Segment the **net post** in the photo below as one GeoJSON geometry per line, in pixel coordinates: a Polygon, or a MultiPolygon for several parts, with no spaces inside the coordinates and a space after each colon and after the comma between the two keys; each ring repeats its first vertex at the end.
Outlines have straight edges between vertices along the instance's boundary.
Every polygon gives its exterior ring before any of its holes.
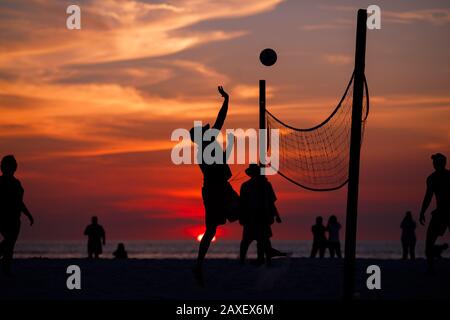
{"type": "Polygon", "coordinates": [[[344,274],[344,290],[343,294],[344,300],[352,300],[355,288],[355,280],[356,262],[355,264],[356,250],[357,216],[358,204],[359,173],[360,165],[361,129],[364,88],[364,78],[367,22],[367,11],[364,9],[359,9],[357,16],[356,47],[355,54],[354,84],[352,111],[349,168],[349,176],[347,198],[345,245],[344,274]]]}
{"type": "Polygon", "coordinates": [[[266,129],[265,117],[266,103],[266,81],[264,80],[259,80],[259,129],[266,129]]]}
{"type": "MultiPolygon", "coordinates": [[[[265,112],[266,114],[266,81],[264,80],[259,80],[259,130],[266,129],[265,112]]],[[[267,135],[262,136],[260,132],[260,147],[265,148],[267,151],[268,146],[267,139],[267,135]]],[[[260,154],[262,154],[261,151],[260,149],[260,154]]]]}

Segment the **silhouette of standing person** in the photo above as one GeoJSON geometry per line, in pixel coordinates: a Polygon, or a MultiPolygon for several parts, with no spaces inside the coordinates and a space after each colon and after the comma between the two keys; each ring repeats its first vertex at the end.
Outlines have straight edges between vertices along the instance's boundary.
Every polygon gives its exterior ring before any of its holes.
{"type": "Polygon", "coordinates": [[[128,255],[124,245],[123,243],[119,243],[116,250],[113,252],[113,256],[117,259],[119,260],[123,260],[128,259],[128,255]]]}
{"type": "Polygon", "coordinates": [[[271,225],[276,221],[281,224],[281,218],[275,205],[276,197],[275,193],[271,184],[265,176],[260,174],[260,167],[256,164],[250,164],[245,173],[251,178],[242,184],[240,192],[240,210],[241,212],[239,221],[243,228],[243,234],[240,246],[240,263],[244,263],[248,248],[253,240],[257,240],[257,248],[258,264],[265,263],[270,264],[271,259],[274,255],[275,251],[280,253],[276,255],[286,255],[272,248],[270,240],[272,236],[271,225]]]}
{"type": "Polygon", "coordinates": [[[432,217],[429,223],[426,236],[426,243],[425,248],[428,265],[428,269],[431,273],[434,269],[435,243],[438,237],[444,235],[447,228],[450,228],[450,171],[446,169],[446,158],[442,153],[438,153],[431,156],[435,171],[427,178],[426,183],[427,186],[420,213],[420,224],[424,225],[426,221],[425,214],[429,206],[434,194],[436,202],[436,209],[431,213],[432,217]]]}
{"type": "Polygon", "coordinates": [[[313,236],[313,241],[311,253],[310,257],[314,259],[319,251],[319,253],[320,258],[323,258],[327,245],[326,234],[326,229],[324,225],[323,224],[323,219],[321,216],[317,216],[319,217],[316,217],[316,223],[311,228],[313,236]]]}
{"type": "Polygon", "coordinates": [[[402,230],[401,238],[402,248],[403,253],[402,257],[404,260],[408,259],[408,253],[411,260],[415,259],[416,234],[415,232],[416,228],[416,223],[413,219],[410,211],[407,211],[401,223],[400,227],[402,230]]]}
{"type": "Polygon", "coordinates": [[[94,215],[91,220],[91,224],[87,226],[84,232],[84,235],[88,236],[88,256],[91,260],[94,256],[97,260],[99,257],[102,253],[102,245],[105,245],[106,240],[105,237],[105,232],[102,226],[98,224],[98,218],[94,215]]]}
{"type": "Polygon", "coordinates": [[[6,155],[1,161],[0,191],[0,234],[2,235],[3,239],[0,245],[0,257],[2,257],[2,270],[5,275],[10,276],[11,274],[11,265],[13,257],[14,249],[20,231],[21,223],[20,217],[22,213],[28,217],[31,226],[34,222],[33,217],[27,208],[23,200],[24,194],[24,190],[19,180],[14,175],[17,169],[18,165],[13,155],[6,155]]]}
{"type": "Polygon", "coordinates": [[[341,250],[341,246],[339,236],[339,232],[341,228],[341,224],[338,221],[336,216],[332,214],[329,218],[326,229],[327,230],[329,235],[328,240],[328,247],[330,254],[330,255],[333,259],[335,256],[335,254],[338,258],[342,258],[341,250]]]}
{"type": "Polygon", "coordinates": [[[197,261],[196,265],[193,270],[197,281],[201,287],[204,285],[203,278],[203,263],[211,242],[215,235],[218,226],[226,223],[226,220],[232,209],[238,202],[238,196],[228,181],[233,176],[227,162],[226,154],[220,145],[216,140],[216,136],[222,128],[228,112],[229,96],[220,85],[218,90],[224,100],[215,122],[211,129],[209,123],[201,127],[193,127],[190,131],[191,139],[193,143],[197,144],[198,148],[197,158],[203,177],[202,197],[205,210],[205,222],[206,230],[200,242],[197,261]],[[221,154],[222,163],[207,163],[203,156],[206,147],[213,147],[214,159],[217,155],[214,153],[218,150],[221,154]],[[202,139],[205,134],[212,134],[210,141],[202,141],[207,139],[202,139]],[[201,136],[197,137],[195,132],[201,132],[201,136]]]}

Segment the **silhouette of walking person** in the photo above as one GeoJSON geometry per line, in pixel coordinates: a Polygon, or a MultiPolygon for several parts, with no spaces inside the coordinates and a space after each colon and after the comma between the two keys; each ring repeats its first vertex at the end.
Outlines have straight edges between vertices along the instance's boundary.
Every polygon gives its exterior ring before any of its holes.
{"type": "Polygon", "coordinates": [[[34,221],[33,217],[27,208],[23,200],[24,194],[24,190],[19,180],[14,175],[17,169],[18,165],[13,155],[6,155],[1,161],[0,191],[0,234],[2,235],[3,239],[0,245],[0,256],[2,259],[1,263],[3,273],[8,276],[11,276],[11,264],[13,259],[14,249],[20,231],[21,223],[20,217],[22,213],[29,219],[30,225],[33,225],[34,221]]]}
{"type": "Polygon", "coordinates": [[[323,259],[327,245],[326,233],[326,229],[324,225],[323,224],[323,219],[321,216],[317,216],[319,217],[316,217],[316,223],[311,228],[313,236],[313,241],[311,253],[310,257],[314,259],[319,251],[319,257],[323,259]]]}
{"type": "Polygon", "coordinates": [[[341,250],[341,246],[339,236],[339,232],[341,228],[341,224],[338,221],[336,216],[332,214],[329,218],[326,229],[327,230],[329,235],[328,240],[328,247],[330,254],[330,255],[333,259],[335,256],[335,254],[338,258],[342,258],[341,250]]]}
{"type": "Polygon", "coordinates": [[[190,131],[191,141],[199,146],[198,151],[197,158],[200,159],[199,164],[203,177],[202,197],[205,210],[205,222],[206,230],[200,242],[197,261],[196,265],[193,270],[194,274],[199,285],[204,287],[203,274],[203,263],[211,242],[215,235],[218,226],[225,224],[227,219],[234,207],[237,207],[239,197],[228,181],[233,176],[227,162],[226,154],[220,145],[216,140],[216,136],[223,126],[228,112],[229,96],[220,85],[218,91],[224,99],[222,106],[211,129],[209,123],[201,127],[193,127],[190,131]],[[202,158],[206,147],[212,148],[211,144],[215,144],[213,150],[214,159],[216,155],[215,152],[219,150],[223,157],[221,163],[208,163],[202,158]],[[202,134],[200,140],[206,132],[212,134],[210,141],[197,141],[198,137],[194,134],[198,129],[202,134]]]}
{"type": "Polygon", "coordinates": [[[113,252],[113,256],[117,259],[119,260],[123,260],[128,259],[128,254],[123,243],[119,243],[116,250],[113,252]]]}
{"type": "Polygon", "coordinates": [[[287,255],[272,248],[270,240],[272,236],[271,225],[276,221],[281,224],[281,219],[275,204],[276,196],[271,184],[265,176],[260,174],[260,167],[256,164],[250,164],[245,173],[251,178],[242,184],[240,192],[240,224],[243,225],[243,233],[240,248],[240,261],[243,265],[249,246],[253,240],[257,240],[257,250],[258,264],[265,263],[270,264],[271,258],[276,255],[287,255]]]}
{"type": "Polygon", "coordinates": [[[84,235],[88,236],[88,255],[89,259],[96,258],[97,260],[102,253],[102,245],[105,245],[106,240],[104,228],[98,223],[98,219],[95,215],[91,219],[91,224],[87,226],[84,232],[84,235]]]}
{"type": "Polygon", "coordinates": [[[416,234],[415,232],[416,228],[416,223],[413,219],[410,211],[407,211],[401,223],[400,227],[402,230],[401,239],[403,256],[401,257],[405,260],[408,259],[408,254],[411,260],[415,259],[416,234]]]}
{"type": "Polygon", "coordinates": [[[427,186],[420,213],[420,224],[424,225],[426,221],[425,214],[429,206],[434,194],[436,203],[436,209],[431,212],[432,216],[427,229],[425,250],[428,266],[428,272],[434,272],[434,259],[436,250],[435,243],[438,237],[444,235],[447,228],[450,228],[450,171],[446,169],[446,158],[442,153],[438,153],[431,156],[435,171],[427,178],[426,183],[427,186]]]}

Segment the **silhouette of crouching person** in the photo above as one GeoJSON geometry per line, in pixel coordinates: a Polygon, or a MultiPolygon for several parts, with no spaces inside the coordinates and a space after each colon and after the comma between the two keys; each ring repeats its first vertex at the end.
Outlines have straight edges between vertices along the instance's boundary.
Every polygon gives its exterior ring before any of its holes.
{"type": "Polygon", "coordinates": [[[120,260],[124,260],[128,259],[128,254],[123,243],[119,243],[116,250],[113,253],[113,255],[116,259],[120,260]]]}
{"type": "Polygon", "coordinates": [[[100,254],[102,254],[102,245],[105,245],[106,240],[105,237],[105,232],[102,226],[98,224],[98,219],[95,215],[91,219],[91,224],[87,226],[84,232],[84,235],[88,236],[88,258],[91,259],[94,257],[97,259],[99,258],[100,254]]]}
{"type": "Polygon", "coordinates": [[[4,239],[0,244],[0,252],[2,271],[7,275],[11,275],[11,265],[13,258],[14,249],[20,230],[21,224],[20,217],[22,213],[27,216],[30,222],[30,226],[34,224],[34,219],[24,203],[23,198],[24,194],[24,190],[20,182],[14,175],[18,166],[16,160],[11,154],[3,158],[1,162],[1,168],[2,176],[0,176],[0,233],[4,239]]]}

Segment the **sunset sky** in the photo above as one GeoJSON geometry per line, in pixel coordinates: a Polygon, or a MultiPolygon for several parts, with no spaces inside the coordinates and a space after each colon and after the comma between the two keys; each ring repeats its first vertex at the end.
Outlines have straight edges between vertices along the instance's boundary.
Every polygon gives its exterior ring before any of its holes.
{"type": "MultiPolygon", "coordinates": [[[[23,227],[23,238],[31,240],[65,240],[82,239],[82,231],[92,215],[97,215],[107,231],[108,239],[193,239],[202,229],[204,212],[201,197],[202,175],[197,165],[172,165],[170,135],[175,128],[190,128],[195,120],[212,122],[222,102],[216,85],[223,85],[230,95],[230,108],[225,128],[255,128],[258,123],[258,79],[266,79],[268,88],[268,108],[286,122],[298,127],[313,126],[326,118],[339,100],[352,73],[357,9],[376,3],[382,10],[382,29],[367,32],[366,75],[371,96],[371,108],[362,150],[358,238],[363,239],[390,240],[399,238],[399,225],[405,211],[410,209],[417,218],[425,187],[425,179],[432,171],[430,155],[438,151],[450,156],[450,1],[348,1],[216,0],[154,1],[93,0],[76,2],[81,8],[82,30],[66,30],[66,7],[75,2],[34,0],[30,1],[1,0],[0,8],[0,155],[14,154],[19,162],[17,176],[24,186],[26,203],[36,219],[34,228],[23,227]],[[259,52],[267,46],[278,52],[278,62],[268,69],[258,61],[259,52]]],[[[311,225],[316,215],[336,214],[343,225],[345,220],[346,188],[334,192],[320,193],[303,190],[278,176],[270,178],[276,192],[283,224],[274,226],[275,239],[309,239],[311,225]]],[[[239,239],[241,227],[237,223],[223,227],[217,239],[239,239]]],[[[425,231],[422,226],[418,231],[419,238],[423,239],[425,231]]],[[[243,167],[231,166],[236,176],[243,167]]],[[[241,179],[232,183],[237,191],[241,179]]]]}

